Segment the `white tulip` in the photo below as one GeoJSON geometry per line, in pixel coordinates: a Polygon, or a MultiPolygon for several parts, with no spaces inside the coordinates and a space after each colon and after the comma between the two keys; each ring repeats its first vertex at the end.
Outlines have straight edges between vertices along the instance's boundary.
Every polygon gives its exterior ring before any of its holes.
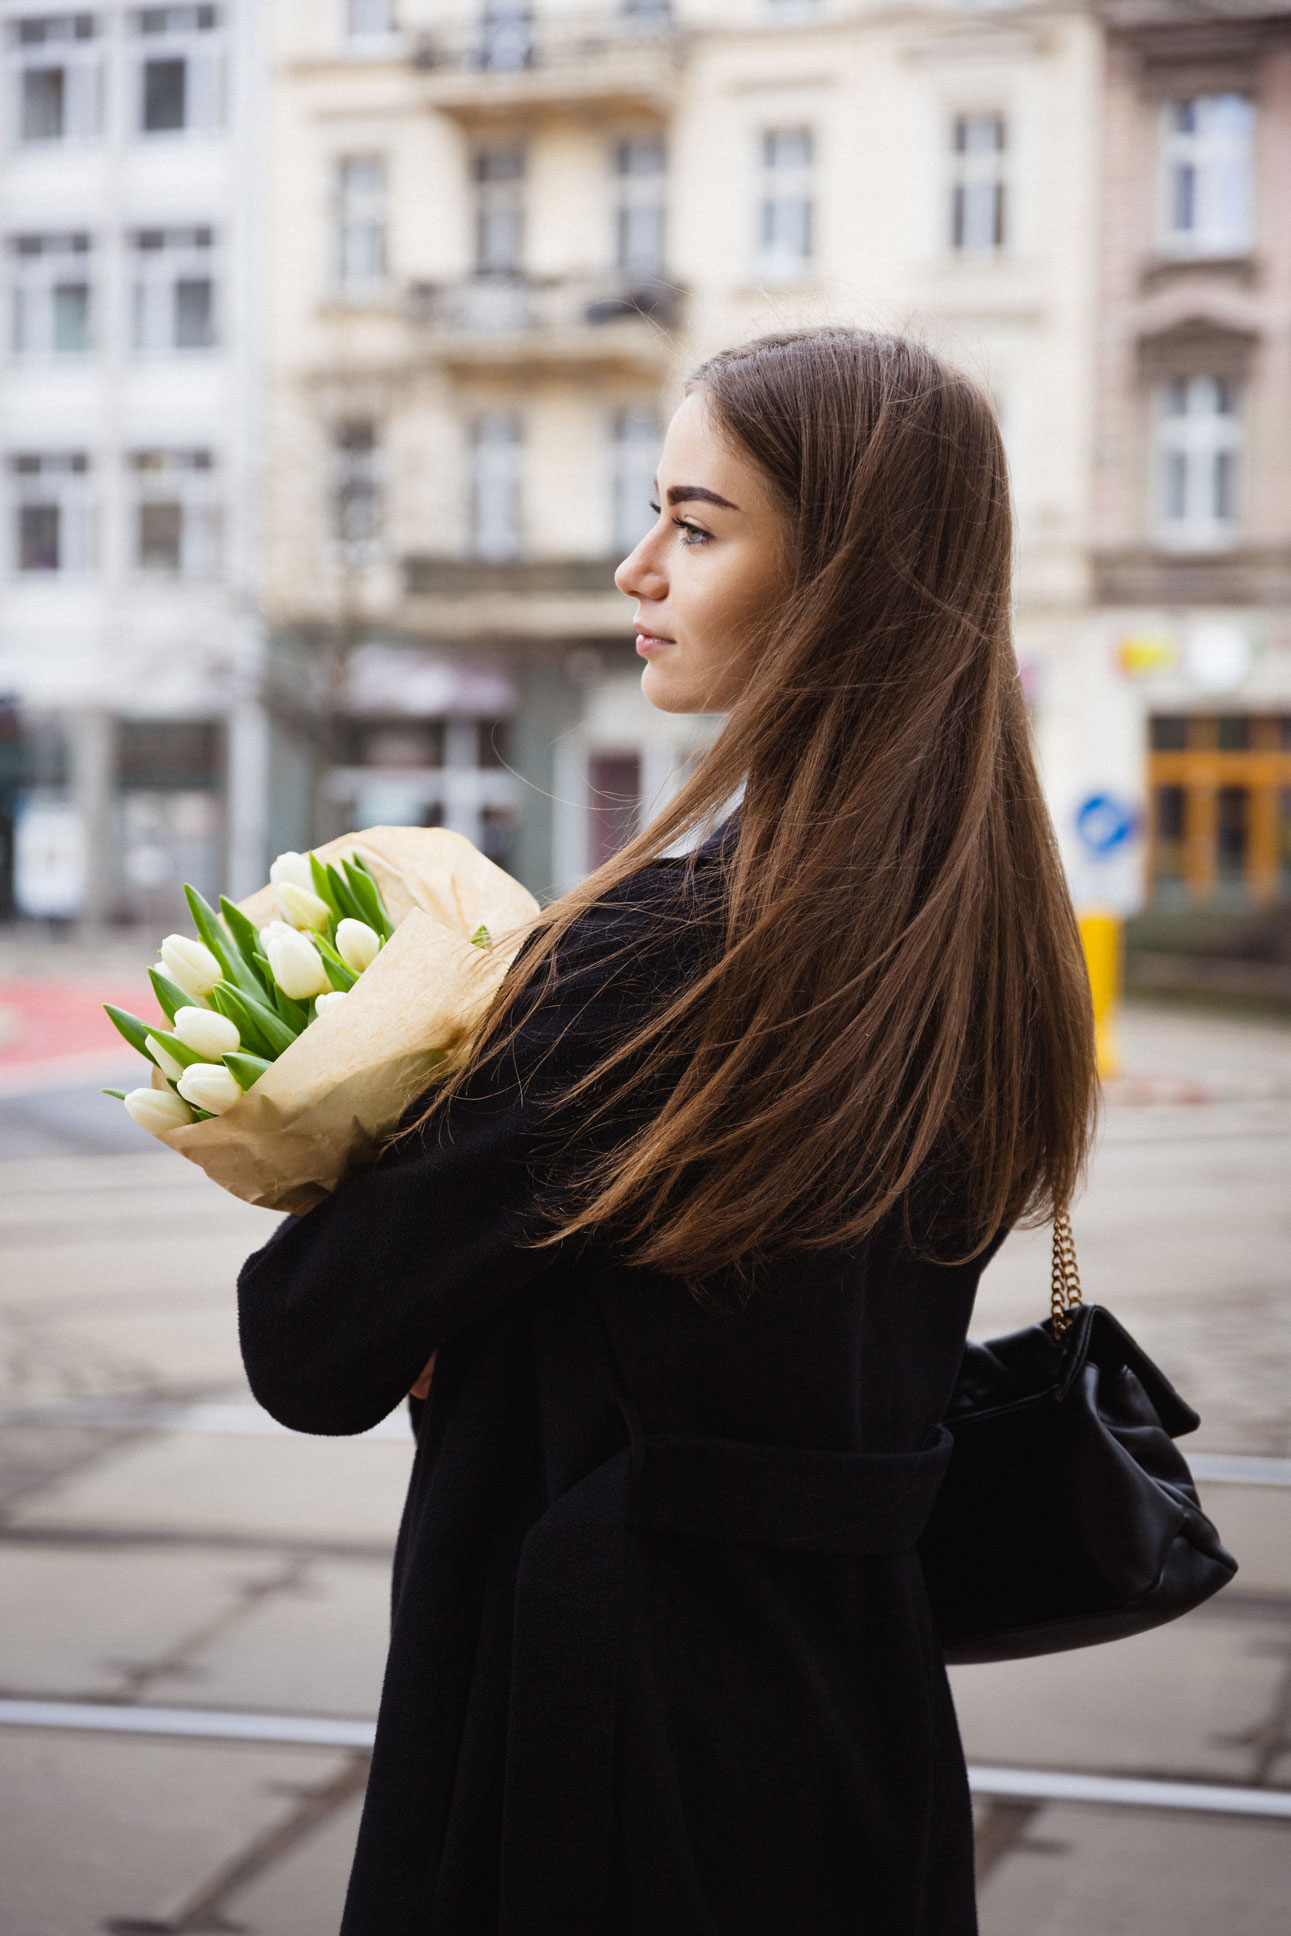
{"type": "Polygon", "coordinates": [[[160,1135],[167,1131],[193,1122],[192,1112],[187,1103],[168,1089],[163,1090],[140,1086],[124,1095],[124,1106],[134,1121],[154,1135],[160,1135]]]}
{"type": "Polygon", "coordinates": [[[313,885],[309,855],[289,850],[277,856],[270,869],[270,883],[276,888],[289,883],[311,890],[313,885]]]}
{"type": "Polygon", "coordinates": [[[241,1048],[239,1029],[232,1020],[220,1013],[192,1007],[181,1007],[176,1012],[173,1024],[173,1033],[187,1047],[214,1063],[225,1054],[241,1048]]]}
{"type": "Polygon", "coordinates": [[[280,919],[272,919],[259,930],[262,943],[266,943],[269,938],[276,935],[280,936],[294,933],[298,931],[288,923],[280,919]]]}
{"type": "Polygon", "coordinates": [[[203,1003],[224,973],[214,954],[202,942],[177,934],[166,936],[160,947],[160,956],[167,975],[187,993],[203,1003]]]}
{"type": "Polygon", "coordinates": [[[211,1114],[221,1114],[241,1098],[243,1091],[230,1071],[220,1063],[195,1063],[188,1067],[178,1082],[179,1092],[186,1102],[211,1114]]]}
{"type": "Polygon", "coordinates": [[[329,991],[330,983],[322,959],[314,945],[305,936],[293,930],[286,934],[273,936],[265,944],[269,964],[276,983],[292,999],[303,1000],[329,991]]]}
{"type": "Polygon", "coordinates": [[[345,1000],[346,992],[340,989],[318,995],[314,1004],[316,1017],[320,1017],[327,1012],[345,1000]]]}
{"type": "Polygon", "coordinates": [[[356,974],[362,974],[375,958],[381,947],[381,939],[373,928],[363,921],[348,917],[341,920],[337,928],[335,945],[346,965],[356,974]]]}
{"type": "Polygon", "coordinates": [[[310,889],[289,881],[275,886],[275,893],[281,916],[294,930],[311,929],[318,932],[326,931],[332,913],[325,901],[310,889]]]}
{"type": "MultiPolygon", "coordinates": [[[[164,1075],[173,1080],[178,1079],[186,1065],[177,1060],[151,1033],[145,1036],[145,1047],[164,1075]]],[[[139,1091],[132,1093],[153,1093],[160,1094],[161,1092],[139,1091]]],[[[207,1011],[178,1011],[205,1013],[207,1011]]]]}

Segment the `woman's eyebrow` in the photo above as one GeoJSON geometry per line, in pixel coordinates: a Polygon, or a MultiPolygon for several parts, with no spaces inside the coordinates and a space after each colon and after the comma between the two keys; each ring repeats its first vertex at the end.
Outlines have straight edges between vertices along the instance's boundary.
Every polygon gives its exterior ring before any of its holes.
{"type": "Polygon", "coordinates": [[[674,506],[684,502],[697,500],[711,503],[719,507],[735,511],[740,508],[708,488],[696,485],[670,487],[666,495],[668,504],[674,506]]]}

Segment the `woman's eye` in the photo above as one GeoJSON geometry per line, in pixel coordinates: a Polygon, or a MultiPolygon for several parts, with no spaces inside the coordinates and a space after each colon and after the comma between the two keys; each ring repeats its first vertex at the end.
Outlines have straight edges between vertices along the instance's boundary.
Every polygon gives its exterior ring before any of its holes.
{"type": "Polygon", "coordinates": [[[657,515],[661,513],[661,504],[652,498],[649,502],[649,508],[657,515]]]}
{"type": "Polygon", "coordinates": [[[683,518],[675,518],[673,522],[679,532],[683,545],[690,546],[702,545],[709,540],[710,534],[700,527],[683,518]]]}

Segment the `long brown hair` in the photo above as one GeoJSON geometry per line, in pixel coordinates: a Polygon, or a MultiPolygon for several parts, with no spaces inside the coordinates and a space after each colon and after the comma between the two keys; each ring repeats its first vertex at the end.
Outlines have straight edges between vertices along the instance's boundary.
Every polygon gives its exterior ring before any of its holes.
{"type": "Polygon", "coordinates": [[[705,1280],[722,1273],[747,1292],[763,1263],[792,1250],[854,1246],[894,1214],[922,1253],[951,1261],[974,1256],[1000,1228],[1065,1206],[1086,1159],[1096,1085],[1090,1000],[1076,926],[1035,767],[1010,630],[1011,521],[1005,460],[991,404],[972,382],[913,341],[850,328],[768,336],[711,358],[694,375],[724,433],[762,468],[789,516],[792,585],[752,655],[747,683],[703,760],[649,826],[541,916],[536,934],[504,983],[470,1063],[446,1082],[422,1122],[434,1119],[479,1061],[503,1041],[511,1003],[586,910],[668,849],[709,829],[743,786],[735,847],[724,865],[721,946],[566,1094],[611,1114],[637,1083],[668,1070],[662,1107],[593,1165],[535,1243],[612,1229],[630,1261],[682,1278],[705,1297],[705,1280]]]}

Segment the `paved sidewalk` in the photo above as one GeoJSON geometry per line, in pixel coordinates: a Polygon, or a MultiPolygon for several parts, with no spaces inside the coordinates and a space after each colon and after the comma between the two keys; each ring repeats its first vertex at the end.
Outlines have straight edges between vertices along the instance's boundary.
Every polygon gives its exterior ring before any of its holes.
{"type": "MultiPolygon", "coordinates": [[[[242,1929],[250,1936],[328,1936],[337,1924],[364,1773],[363,1726],[375,1712],[384,1651],[389,1557],[412,1449],[399,1417],[363,1440],[316,1440],[271,1430],[251,1406],[240,1368],[231,1294],[236,1268],[276,1219],[233,1201],[130,1124],[117,1104],[45,1067],[0,1102],[0,1621],[0,1700],[41,1702],[48,1727],[0,1725],[3,1936],[90,1936],[242,1929]],[[89,1731],[69,1723],[87,1702],[102,1719],[141,1722],[153,1733],[89,1731]],[[312,1716],[324,1740],[300,1744],[312,1716]]],[[[1074,1222],[1087,1291],[1113,1307],[1203,1414],[1186,1452],[1291,1459],[1291,1029],[1129,1009],[1122,1024],[1126,1074],[1110,1091],[1102,1139],[1074,1222]]],[[[1114,1647],[953,1673],[966,1751],[976,1769],[1210,1785],[1275,1802],[1291,1792],[1291,1486],[1203,1482],[1203,1497],[1242,1564],[1233,1588],[1185,1621],[1114,1647]]],[[[1284,1936],[1291,1890],[1291,1822],[1249,1813],[982,1795],[977,1806],[982,1936],[1284,1936]]],[[[1049,1295],[1046,1234],[1015,1233],[984,1280],[974,1329],[983,1335],[1043,1316],[1049,1295]]]]}

